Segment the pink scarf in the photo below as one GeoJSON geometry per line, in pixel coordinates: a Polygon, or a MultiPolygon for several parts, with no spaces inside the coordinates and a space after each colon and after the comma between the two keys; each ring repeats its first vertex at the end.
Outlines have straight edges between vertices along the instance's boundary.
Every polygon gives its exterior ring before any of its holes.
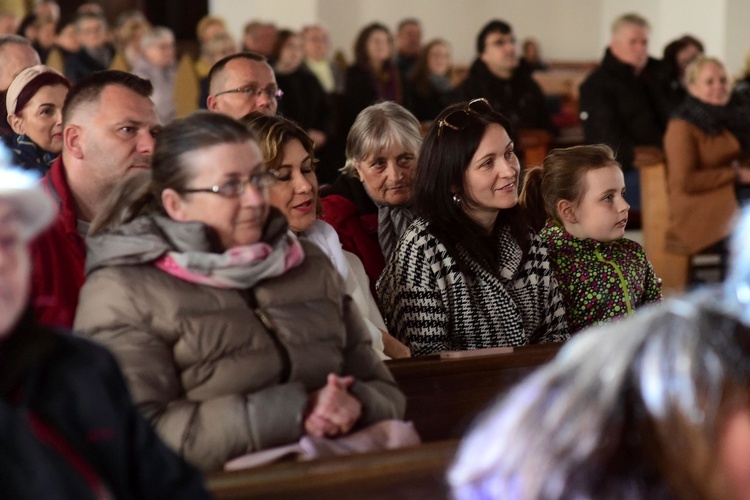
{"type": "Polygon", "coordinates": [[[263,242],[244,246],[233,247],[221,254],[195,251],[180,252],[170,251],[155,261],[156,267],[173,276],[189,282],[221,288],[235,288],[239,289],[250,288],[262,280],[282,275],[302,262],[304,258],[303,250],[296,236],[289,231],[275,247],[263,242]]]}

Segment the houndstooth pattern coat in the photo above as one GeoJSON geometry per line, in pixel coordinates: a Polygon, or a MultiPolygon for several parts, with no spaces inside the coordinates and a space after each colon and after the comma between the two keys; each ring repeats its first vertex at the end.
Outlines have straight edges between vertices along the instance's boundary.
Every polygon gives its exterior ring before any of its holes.
{"type": "MultiPolygon", "coordinates": [[[[377,292],[389,331],[412,349],[413,356],[425,355],[446,350],[467,350],[503,346],[514,346],[543,342],[564,341],[569,337],[564,308],[557,283],[551,272],[546,248],[538,236],[533,235],[525,263],[521,266],[523,252],[508,230],[500,231],[497,244],[501,265],[498,279],[472,261],[470,266],[476,277],[463,274],[442,243],[430,233],[426,220],[417,218],[402,236],[377,285],[377,292]]],[[[470,260],[464,249],[458,248],[465,259],[470,260]]]]}

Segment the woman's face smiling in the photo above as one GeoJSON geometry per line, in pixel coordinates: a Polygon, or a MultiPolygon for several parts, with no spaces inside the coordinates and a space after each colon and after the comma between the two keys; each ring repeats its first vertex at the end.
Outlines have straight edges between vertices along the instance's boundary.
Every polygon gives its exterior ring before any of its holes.
{"type": "Polygon", "coordinates": [[[492,229],[498,214],[500,210],[511,208],[518,203],[518,180],[520,169],[519,162],[514,152],[514,145],[507,132],[501,125],[493,123],[488,125],[477,149],[464,172],[463,180],[464,184],[464,191],[468,199],[462,201],[460,206],[469,217],[489,233],[492,229]]]}
{"type": "Polygon", "coordinates": [[[269,202],[284,214],[291,230],[296,233],[304,231],[310,227],[316,221],[316,212],[318,185],[311,157],[299,140],[293,139],[284,145],[281,152],[282,156],[281,165],[276,169],[277,180],[269,190],[269,202]]]}
{"type": "Polygon", "coordinates": [[[203,192],[179,194],[173,210],[167,208],[169,204],[165,202],[165,206],[171,218],[181,221],[197,221],[205,223],[216,232],[224,249],[256,243],[261,240],[268,213],[267,190],[257,190],[249,181],[250,177],[264,169],[260,149],[253,140],[242,143],[223,143],[186,153],[184,161],[192,171],[193,176],[186,187],[188,189],[204,189],[222,185],[231,181],[242,181],[247,182],[243,193],[237,197],[225,197],[215,193],[203,192]]]}
{"type": "Polygon", "coordinates": [[[388,150],[372,153],[360,161],[355,162],[355,167],[368,193],[376,202],[391,205],[402,205],[408,202],[412,193],[412,176],[416,160],[416,154],[405,150],[400,144],[394,141],[388,150]]]}

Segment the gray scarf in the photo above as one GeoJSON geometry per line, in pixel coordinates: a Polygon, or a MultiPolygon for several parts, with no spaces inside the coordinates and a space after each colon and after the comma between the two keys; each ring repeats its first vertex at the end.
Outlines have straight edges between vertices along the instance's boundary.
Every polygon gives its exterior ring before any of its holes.
{"type": "Polygon", "coordinates": [[[383,204],[375,202],[378,207],[378,240],[386,262],[388,262],[389,258],[401,236],[414,219],[414,215],[409,207],[404,205],[398,206],[383,204]]]}

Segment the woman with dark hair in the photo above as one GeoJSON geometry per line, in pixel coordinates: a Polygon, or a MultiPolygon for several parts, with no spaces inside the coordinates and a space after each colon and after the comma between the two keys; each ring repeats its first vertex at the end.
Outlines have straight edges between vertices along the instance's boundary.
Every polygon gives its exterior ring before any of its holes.
{"type": "Polygon", "coordinates": [[[444,40],[436,39],[429,42],[421,51],[415,65],[409,84],[408,107],[421,122],[431,122],[450,102],[453,89],[451,78],[451,59],[449,46],[444,40]]]}
{"type": "Polygon", "coordinates": [[[289,30],[281,30],[278,34],[272,55],[273,67],[278,86],[284,90],[284,99],[279,101],[278,112],[283,116],[292,120],[301,126],[314,142],[316,151],[327,143],[330,117],[330,109],[327,95],[317,78],[304,64],[304,54],[302,38],[297,34],[289,30]]]}
{"type": "Polygon", "coordinates": [[[254,451],[294,443],[304,435],[337,437],[382,420],[402,417],[405,401],[388,371],[371,348],[369,333],[328,258],[314,245],[289,232],[284,216],[268,205],[268,188],[278,179],[266,169],[254,134],[244,125],[222,114],[205,112],[174,120],[159,133],[150,170],[127,178],[92,224],[87,244],[87,280],[82,289],[75,322],[76,330],[108,347],[118,359],[136,404],[171,446],[206,472],[219,469],[229,460],[254,451]]]}
{"type": "Polygon", "coordinates": [[[564,307],[542,241],[527,227],[518,204],[519,163],[515,154],[508,121],[482,98],[451,106],[442,112],[430,128],[420,151],[414,188],[413,207],[419,216],[401,237],[377,285],[378,294],[389,331],[411,348],[413,355],[424,355],[446,350],[465,350],[565,340],[568,336],[564,307]]]}
{"type": "Polygon", "coordinates": [[[62,128],[62,110],[65,98],[71,86],[68,80],[54,69],[43,65],[37,65],[25,69],[15,78],[8,89],[5,99],[7,114],[7,121],[14,133],[10,145],[15,157],[14,162],[21,167],[45,174],[62,150],[63,143],[62,128]]]}
{"type": "Polygon", "coordinates": [[[704,47],[701,41],[690,35],[685,35],[666,45],[663,52],[662,64],[658,76],[670,112],[677,108],[684,101],[687,94],[686,70],[690,63],[704,54],[704,47]]]}
{"type": "Polygon", "coordinates": [[[361,30],[357,37],[354,48],[355,60],[354,64],[348,68],[345,79],[344,102],[344,126],[342,130],[347,131],[360,111],[378,101],[392,101],[400,104],[403,103],[402,90],[402,84],[397,66],[393,60],[393,38],[387,27],[378,23],[372,23],[361,30]]]}

